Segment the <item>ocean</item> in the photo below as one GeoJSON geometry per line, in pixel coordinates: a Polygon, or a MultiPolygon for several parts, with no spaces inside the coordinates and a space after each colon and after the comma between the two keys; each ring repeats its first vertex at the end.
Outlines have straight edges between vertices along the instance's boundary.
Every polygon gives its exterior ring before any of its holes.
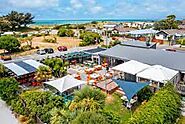
{"type": "Polygon", "coordinates": [[[156,21],[154,20],[138,19],[104,19],[106,20],[101,19],[97,20],[90,19],[88,20],[34,20],[35,24],[34,22],[34,25],[57,25],[61,24],[59,25],[66,24],[81,24],[88,23],[94,21],[100,22],[104,21],[115,22],[119,23],[122,22],[147,22],[156,21]]]}

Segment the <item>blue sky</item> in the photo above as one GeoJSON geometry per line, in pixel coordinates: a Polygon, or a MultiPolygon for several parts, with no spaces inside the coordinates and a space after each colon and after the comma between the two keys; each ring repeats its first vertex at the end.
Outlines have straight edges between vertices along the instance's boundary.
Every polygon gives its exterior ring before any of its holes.
{"type": "Polygon", "coordinates": [[[177,18],[181,19],[185,18],[185,13],[184,9],[185,5],[185,0],[0,0],[0,15],[2,15],[6,14],[12,10],[14,10],[22,12],[31,12],[35,17],[35,19],[93,19],[91,18],[100,19],[104,18],[109,19],[160,19],[170,14],[174,14],[178,17],[177,18]]]}

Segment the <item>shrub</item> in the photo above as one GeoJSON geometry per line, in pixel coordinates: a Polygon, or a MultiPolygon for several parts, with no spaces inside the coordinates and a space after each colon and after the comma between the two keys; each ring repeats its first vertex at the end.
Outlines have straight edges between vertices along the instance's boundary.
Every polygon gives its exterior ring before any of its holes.
{"type": "Polygon", "coordinates": [[[0,81],[0,98],[5,101],[9,104],[10,101],[16,97],[18,89],[19,89],[18,85],[20,84],[13,78],[1,78],[0,81]]]}
{"type": "Polygon", "coordinates": [[[14,52],[19,50],[20,44],[21,43],[17,40],[18,39],[12,36],[3,36],[1,37],[0,38],[0,49],[4,49],[10,52],[14,52]]]}
{"type": "Polygon", "coordinates": [[[185,38],[181,39],[180,39],[176,41],[178,44],[185,45],[185,38]]]}
{"type": "Polygon", "coordinates": [[[167,85],[157,92],[147,103],[142,105],[135,111],[133,115],[130,119],[128,123],[129,124],[149,124],[147,123],[156,124],[171,124],[175,123],[180,114],[180,108],[181,104],[180,101],[180,97],[176,92],[172,84],[167,84],[167,85]]]}
{"type": "Polygon", "coordinates": [[[104,116],[99,113],[93,112],[91,112],[87,111],[89,112],[84,112],[78,115],[75,120],[72,121],[72,124],[108,124],[108,123],[105,118],[104,116]]]}

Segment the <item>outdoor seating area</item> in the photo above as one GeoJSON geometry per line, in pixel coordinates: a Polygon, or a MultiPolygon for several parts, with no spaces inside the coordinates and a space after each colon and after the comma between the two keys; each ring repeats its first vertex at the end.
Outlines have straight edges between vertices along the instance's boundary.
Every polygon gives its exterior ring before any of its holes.
{"type": "Polygon", "coordinates": [[[72,75],[75,79],[86,81],[88,85],[96,86],[97,87],[103,90],[103,91],[110,92],[116,88],[117,88],[117,85],[112,83],[112,80],[110,83],[110,81],[114,74],[114,71],[107,70],[107,63],[105,63],[101,65],[97,65],[93,63],[88,61],[84,61],[84,63],[91,63],[90,65],[86,64],[76,64],[74,67],[72,64],[68,70],[68,74],[72,75]],[[103,85],[107,85],[106,87],[103,85]],[[108,85],[108,90],[107,88],[108,85]]]}

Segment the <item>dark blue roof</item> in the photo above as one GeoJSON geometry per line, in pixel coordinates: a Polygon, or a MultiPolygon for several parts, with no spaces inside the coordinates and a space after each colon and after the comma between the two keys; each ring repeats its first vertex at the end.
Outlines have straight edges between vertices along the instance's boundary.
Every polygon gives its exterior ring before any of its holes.
{"type": "Polygon", "coordinates": [[[36,71],[36,68],[22,61],[18,61],[20,62],[14,62],[15,64],[21,67],[30,73],[32,73],[36,71]]]}
{"type": "Polygon", "coordinates": [[[119,80],[113,79],[114,82],[118,84],[121,89],[125,92],[125,96],[126,95],[128,100],[130,101],[134,95],[138,93],[138,91],[139,91],[146,86],[150,84],[149,83],[145,83],[141,82],[143,83],[139,82],[132,82],[121,80],[119,80]]]}

